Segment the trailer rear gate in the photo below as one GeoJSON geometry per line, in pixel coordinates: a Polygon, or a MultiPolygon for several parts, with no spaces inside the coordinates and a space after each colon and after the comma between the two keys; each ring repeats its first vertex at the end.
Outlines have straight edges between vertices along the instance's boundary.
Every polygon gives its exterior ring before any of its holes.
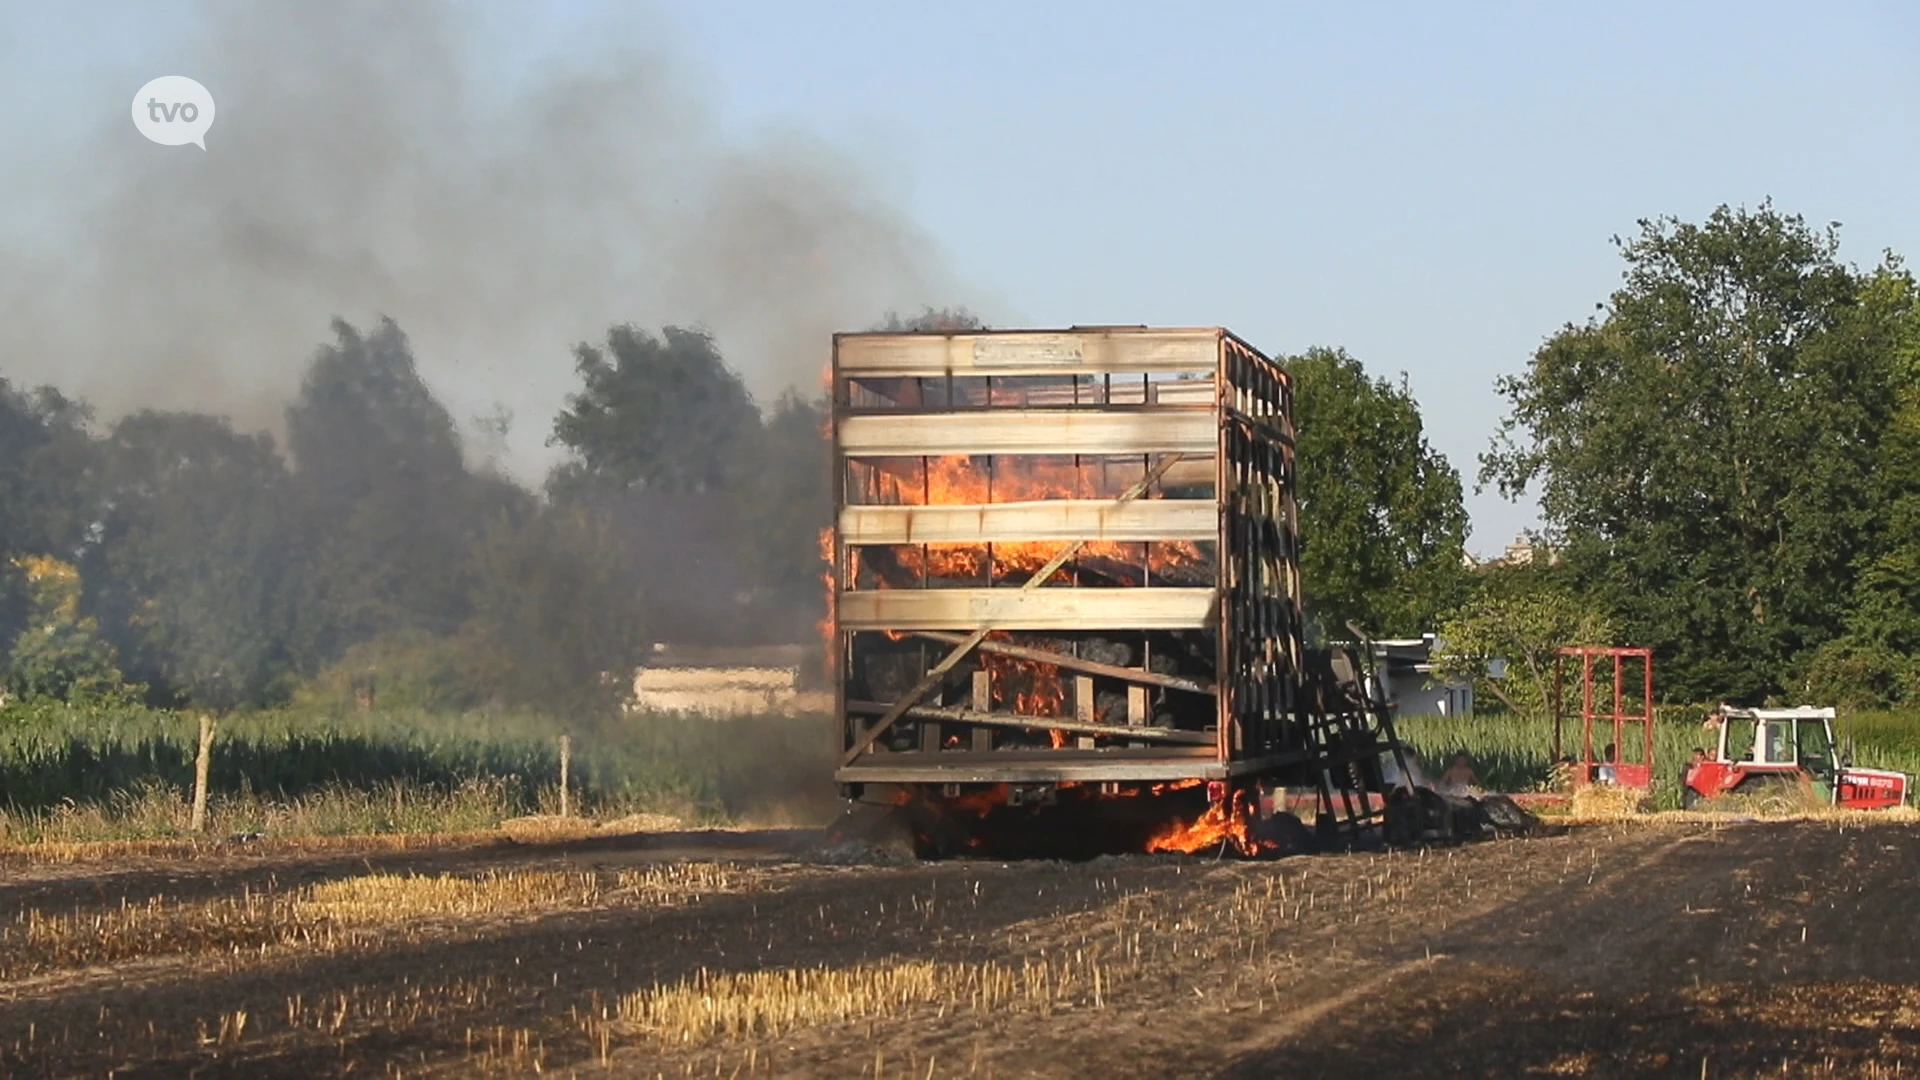
{"type": "Polygon", "coordinates": [[[1270,772],[1316,757],[1304,659],[1290,378],[1279,366],[1224,329],[1124,329],[835,336],[832,372],[836,518],[831,626],[843,784],[1146,782],[1229,778],[1270,772]]]}

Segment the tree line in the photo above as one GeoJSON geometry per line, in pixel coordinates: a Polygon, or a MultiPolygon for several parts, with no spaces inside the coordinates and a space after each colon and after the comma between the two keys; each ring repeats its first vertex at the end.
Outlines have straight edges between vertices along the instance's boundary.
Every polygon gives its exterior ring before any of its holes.
{"type": "Polygon", "coordinates": [[[1664,218],[1642,221],[1635,236],[1614,239],[1625,266],[1621,285],[1586,321],[1567,324],[1541,346],[1526,369],[1498,382],[1510,412],[1481,464],[1480,481],[1511,497],[1536,492],[1547,527],[1536,560],[1489,575],[1446,625],[1468,655],[1536,655],[1545,642],[1636,644],[1655,649],[1657,694],[1670,701],[1756,704],[1771,700],[1855,706],[1920,705],[1920,297],[1896,253],[1865,269],[1840,261],[1837,225],[1819,229],[1766,203],[1755,209],[1721,207],[1700,223],[1664,218]]]}
{"type": "Polygon", "coordinates": [[[404,332],[388,320],[366,330],[336,321],[333,341],[315,353],[286,415],[284,447],[211,414],[140,411],[100,428],[87,407],[52,388],[0,389],[0,689],[15,700],[136,697],[156,705],[227,709],[279,704],[303,694],[377,694],[382,702],[447,710],[503,705],[570,712],[607,710],[625,690],[605,673],[634,669],[654,635],[686,635],[718,644],[797,639],[818,601],[818,569],[769,537],[818,530],[827,490],[819,402],[787,396],[762,413],[707,334],[673,326],[656,335],[625,325],[575,352],[580,385],[553,424],[554,439],[570,456],[537,493],[467,459],[455,420],[421,378],[404,332]]]}
{"type": "MultiPolygon", "coordinates": [[[[814,538],[831,515],[825,397],[795,392],[757,403],[711,337],[694,328],[618,326],[573,353],[578,384],[550,428],[567,457],[536,492],[469,460],[453,418],[420,377],[404,332],[385,320],[365,330],[337,321],[286,410],[285,446],[208,413],[135,412],[108,425],[55,388],[0,385],[0,691],[15,699],[134,696],[153,704],[227,709],[362,692],[395,703],[450,711],[503,706],[574,712],[612,709],[651,640],[731,644],[810,641],[824,600],[814,538]]],[[[1837,236],[1768,206],[1719,210],[1703,223],[1653,219],[1619,245],[1625,280],[1594,316],[1553,333],[1523,370],[1498,382],[1509,409],[1477,477],[1513,499],[1537,492],[1546,524],[1537,557],[1523,565],[1469,566],[1461,474],[1429,444],[1412,391],[1337,348],[1279,357],[1295,378],[1303,578],[1317,635],[1442,633],[1462,671],[1496,654],[1526,668],[1576,640],[1654,646],[1663,698],[1686,700],[1813,697],[1851,705],[1920,702],[1920,297],[1896,255],[1865,271],[1839,261],[1837,236]]],[[[965,310],[930,311],[876,328],[943,331],[984,326],[965,310]]]]}

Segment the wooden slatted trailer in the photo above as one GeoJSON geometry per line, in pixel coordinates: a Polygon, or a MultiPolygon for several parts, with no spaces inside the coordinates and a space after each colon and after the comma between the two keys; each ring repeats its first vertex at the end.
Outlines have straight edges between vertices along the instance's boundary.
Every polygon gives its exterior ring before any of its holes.
{"type": "Polygon", "coordinates": [[[832,365],[834,492],[832,655],[841,753],[836,778],[851,798],[882,785],[896,801],[984,807],[1094,799],[1108,818],[1135,796],[1186,790],[1220,804],[1284,784],[1317,787],[1324,812],[1353,827],[1367,821],[1365,791],[1380,790],[1380,758],[1396,749],[1386,712],[1365,699],[1356,656],[1305,650],[1290,379],[1279,366],[1227,330],[1103,327],[1048,331],[836,335],[832,365]]]}

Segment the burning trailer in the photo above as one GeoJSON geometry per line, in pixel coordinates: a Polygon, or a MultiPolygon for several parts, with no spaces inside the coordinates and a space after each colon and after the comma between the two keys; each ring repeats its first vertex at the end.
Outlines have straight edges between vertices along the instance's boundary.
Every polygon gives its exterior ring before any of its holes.
{"type": "Polygon", "coordinates": [[[1390,806],[1388,777],[1409,775],[1387,706],[1372,695],[1361,651],[1306,648],[1301,590],[1291,379],[1281,367],[1224,329],[1092,328],[1040,331],[836,335],[830,372],[837,525],[823,537],[832,607],[825,629],[835,676],[842,793],[903,808],[924,854],[981,849],[1003,854],[1234,849],[1252,855],[1311,843],[1286,808],[1286,790],[1314,792],[1318,841],[1375,835],[1390,806]]]}

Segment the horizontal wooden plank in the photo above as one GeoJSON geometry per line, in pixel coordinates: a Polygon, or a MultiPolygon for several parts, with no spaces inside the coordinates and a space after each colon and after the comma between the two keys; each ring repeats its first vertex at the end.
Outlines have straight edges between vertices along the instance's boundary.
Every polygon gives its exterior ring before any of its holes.
{"type": "MultiPolygon", "coordinates": [[[[1216,733],[1154,727],[1109,724],[1083,721],[1061,717],[1045,717],[989,712],[960,708],[917,706],[907,709],[903,715],[905,719],[961,723],[1036,731],[1056,730],[1074,734],[1101,737],[1148,740],[1190,745],[1216,746],[1216,733]]],[[[888,703],[849,701],[846,705],[846,712],[883,715],[893,707],[888,703]]]]}
{"type": "Polygon", "coordinates": [[[842,454],[849,456],[887,456],[1024,453],[1051,454],[1140,454],[1166,452],[1213,454],[1218,438],[1216,413],[1211,409],[1163,406],[1113,410],[1002,410],[910,415],[872,415],[843,417],[836,433],[842,454]]]}
{"type": "Polygon", "coordinates": [[[1308,759],[1306,754],[1297,752],[1223,762],[1202,748],[1163,747],[1143,750],[1126,749],[1030,751],[869,753],[835,772],[835,781],[878,783],[941,783],[1156,782],[1189,779],[1217,779],[1268,771],[1308,759]]]}
{"type": "Polygon", "coordinates": [[[1169,373],[1214,372],[1219,364],[1221,330],[1213,328],[1157,329],[1112,329],[939,335],[925,334],[837,334],[835,341],[835,372],[842,376],[1007,375],[1169,373]]]}
{"type": "Polygon", "coordinates": [[[1094,407],[1103,404],[1125,405],[1162,404],[1213,405],[1217,399],[1214,380],[1208,377],[1142,381],[1138,377],[1116,381],[1110,387],[1073,383],[1066,376],[1043,385],[994,386],[990,394],[983,389],[953,395],[952,400],[936,389],[923,395],[913,385],[898,377],[869,377],[859,385],[865,394],[878,396],[891,404],[882,405],[855,396],[854,409],[940,411],[970,407],[1025,408],[1094,407]]]}
{"type": "Polygon", "coordinates": [[[1202,629],[1211,625],[1216,591],[1209,588],[1148,588],[922,589],[844,591],[839,594],[836,610],[839,629],[846,631],[877,630],[972,630],[983,626],[1012,630],[1161,630],[1202,629]]]}
{"type": "MultiPolygon", "coordinates": [[[[1211,487],[1216,481],[1217,463],[1212,453],[1184,455],[1162,474],[1161,485],[1166,488],[1211,487]]],[[[923,483],[922,458],[916,456],[905,458],[869,458],[862,462],[863,466],[894,477],[910,491],[918,491],[923,483]]],[[[1113,478],[1122,474],[1136,480],[1144,467],[1141,457],[1116,458],[1111,467],[1111,475],[1101,478],[1102,465],[1099,459],[1082,455],[1081,465],[1094,481],[1104,483],[1112,489],[1114,495],[1125,489],[1130,480],[1113,478]]],[[[1008,467],[1021,468],[1021,463],[1007,462],[1008,467]]]]}
{"type": "Polygon", "coordinates": [[[1185,456],[1168,468],[1161,478],[1162,486],[1168,488],[1192,487],[1196,486],[1211,487],[1216,481],[1217,463],[1212,454],[1204,456],[1195,455],[1185,456]]]}
{"type": "Polygon", "coordinates": [[[1186,404],[1213,405],[1217,399],[1216,390],[1211,380],[1194,380],[1152,383],[1148,384],[1147,391],[1155,404],[1186,404]]]}
{"type": "Polygon", "coordinates": [[[1046,541],[1103,540],[1129,542],[1172,540],[1198,541],[1218,538],[1219,508],[1212,500],[1150,499],[1117,504],[1112,500],[1068,500],[1063,499],[974,505],[893,506],[849,506],[840,511],[839,538],[850,544],[977,543],[1000,541],[1046,541]]]}

